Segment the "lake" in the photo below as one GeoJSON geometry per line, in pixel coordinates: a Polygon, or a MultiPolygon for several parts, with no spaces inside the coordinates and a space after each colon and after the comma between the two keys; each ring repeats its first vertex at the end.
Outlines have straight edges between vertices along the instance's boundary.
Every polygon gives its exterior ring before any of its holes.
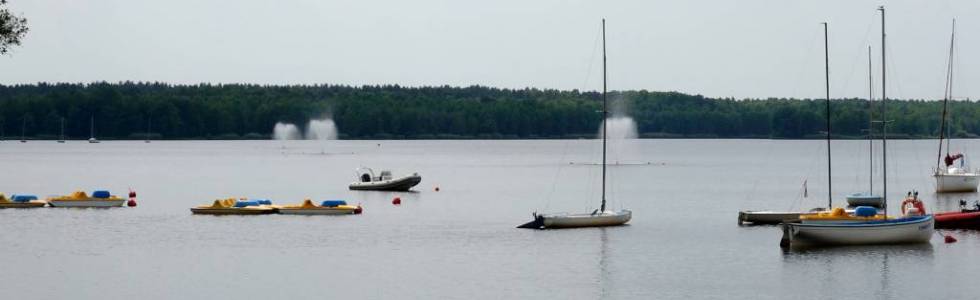
{"type": "MultiPolygon", "coordinates": [[[[62,145],[52,141],[0,142],[0,192],[45,196],[81,190],[107,189],[123,197],[131,187],[139,194],[137,208],[0,210],[0,283],[0,299],[210,299],[365,298],[548,299],[805,298],[844,299],[975,298],[980,288],[975,282],[980,266],[980,235],[970,231],[950,231],[960,242],[945,245],[937,236],[931,245],[833,248],[803,251],[783,251],[778,245],[782,232],[775,226],[738,226],[737,211],[748,209],[805,209],[827,205],[825,141],[759,140],[618,140],[610,142],[609,207],[633,209],[633,219],[628,226],[544,231],[514,228],[531,219],[531,212],[587,212],[599,206],[601,145],[597,140],[343,141],[108,141],[96,145],[74,140],[62,145]],[[277,204],[298,203],[308,197],[315,200],[342,199],[364,206],[363,215],[337,216],[192,216],[188,208],[225,197],[271,198],[277,204]],[[360,166],[391,169],[396,176],[417,171],[424,179],[414,192],[357,192],[346,189],[360,166]],[[402,197],[402,205],[391,205],[394,196],[402,197]]],[[[936,165],[936,140],[901,140],[888,142],[888,195],[893,215],[906,191],[917,189],[930,211],[956,209],[958,200],[978,200],[977,193],[936,196],[930,170],[936,165]]],[[[867,141],[833,141],[833,201],[843,205],[844,195],[868,189],[869,165],[867,141]]],[[[977,140],[955,140],[953,149],[980,149],[977,140]]],[[[880,163],[875,163],[875,191],[881,190],[880,163]]]]}

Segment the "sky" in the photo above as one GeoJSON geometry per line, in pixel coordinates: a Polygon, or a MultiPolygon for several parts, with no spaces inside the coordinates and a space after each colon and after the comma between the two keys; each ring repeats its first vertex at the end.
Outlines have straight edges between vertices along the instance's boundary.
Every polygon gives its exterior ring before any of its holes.
{"type": "Polygon", "coordinates": [[[521,88],[601,90],[600,21],[606,17],[609,90],[675,91],[712,97],[757,98],[779,97],[824,98],[823,22],[829,22],[831,97],[868,97],[868,46],[872,46],[876,98],[880,93],[880,4],[887,8],[888,98],[942,99],[952,19],[957,18],[954,98],[980,99],[980,88],[970,88],[980,75],[980,18],[980,1],[862,1],[850,0],[794,1],[777,0],[603,1],[506,0],[484,1],[444,0],[388,1],[372,0],[238,0],[234,1],[198,0],[142,1],[126,0],[9,0],[8,7],[27,18],[31,29],[22,45],[0,59],[0,85],[43,82],[154,81],[182,84],[210,83],[319,84],[431,86],[438,85],[521,88]]]}

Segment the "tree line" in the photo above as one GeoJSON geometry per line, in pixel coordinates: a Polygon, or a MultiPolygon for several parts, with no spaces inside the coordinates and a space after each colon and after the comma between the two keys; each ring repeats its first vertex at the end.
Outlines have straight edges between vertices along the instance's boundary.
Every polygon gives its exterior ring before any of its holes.
{"type": "MultiPolygon", "coordinates": [[[[305,124],[309,119],[327,117],[334,119],[342,139],[563,138],[591,138],[596,136],[601,121],[602,95],[593,91],[534,89],[503,89],[479,86],[461,87],[403,87],[396,85],[379,86],[212,84],[182,85],[143,82],[97,83],[86,84],[64,83],[42,83],[22,85],[0,85],[0,133],[8,138],[18,138],[22,134],[31,139],[52,139],[60,136],[62,120],[68,138],[88,138],[92,119],[96,136],[103,139],[138,139],[148,135],[156,139],[268,139],[276,122],[305,124]]],[[[821,138],[825,129],[825,102],[821,99],[751,99],[711,98],[674,92],[641,91],[610,92],[609,97],[616,113],[634,118],[641,137],[716,138],[773,138],[786,139],[821,138]]],[[[937,136],[943,102],[927,100],[888,100],[889,137],[921,138],[937,136]]],[[[835,138],[858,138],[867,136],[871,111],[878,118],[880,100],[870,104],[864,99],[836,99],[832,101],[831,122],[835,138]]],[[[970,101],[950,101],[951,133],[959,137],[977,137],[980,132],[980,104],[970,101]]]]}

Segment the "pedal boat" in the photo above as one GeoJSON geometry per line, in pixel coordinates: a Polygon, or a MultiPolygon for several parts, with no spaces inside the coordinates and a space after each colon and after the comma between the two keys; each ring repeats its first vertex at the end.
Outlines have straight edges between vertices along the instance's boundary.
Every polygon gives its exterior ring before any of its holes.
{"type": "Polygon", "coordinates": [[[289,215],[337,215],[360,214],[362,211],[362,207],[358,205],[359,206],[348,205],[344,200],[327,200],[318,205],[314,203],[309,199],[305,199],[302,204],[294,205],[289,205],[283,206],[278,209],[278,213],[289,215]]]}
{"type": "Polygon", "coordinates": [[[239,200],[231,198],[225,199],[217,199],[210,205],[202,205],[190,209],[193,214],[220,215],[247,215],[272,214],[277,211],[277,207],[272,205],[270,200],[252,200],[250,201],[245,199],[239,200]]]}
{"type": "Polygon", "coordinates": [[[69,195],[52,197],[47,199],[48,204],[53,207],[66,207],[89,208],[100,208],[121,207],[125,204],[126,199],[115,196],[104,190],[98,190],[93,192],[92,196],[88,196],[84,191],[77,191],[69,195]]]}
{"type": "Polygon", "coordinates": [[[34,208],[43,207],[48,203],[42,200],[37,200],[37,197],[32,195],[13,195],[9,200],[5,195],[0,192],[0,208],[34,208]]]}

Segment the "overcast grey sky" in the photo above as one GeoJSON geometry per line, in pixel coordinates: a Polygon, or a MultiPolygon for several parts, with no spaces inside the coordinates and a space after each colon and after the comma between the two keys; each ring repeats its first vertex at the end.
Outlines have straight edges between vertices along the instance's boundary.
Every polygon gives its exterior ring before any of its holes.
{"type": "Polygon", "coordinates": [[[716,97],[823,97],[823,50],[821,21],[830,23],[831,97],[865,97],[867,93],[867,45],[874,47],[874,69],[879,72],[880,20],[876,7],[885,4],[888,14],[889,98],[942,98],[951,19],[957,17],[957,54],[955,97],[980,99],[980,88],[972,88],[980,75],[980,1],[871,1],[837,0],[813,1],[757,0],[677,1],[487,1],[418,0],[414,1],[242,0],[230,1],[202,0],[139,1],[129,0],[11,0],[9,6],[29,19],[31,29],[22,46],[0,59],[0,84],[45,82],[138,81],[285,84],[303,83],[433,85],[481,85],[510,88],[600,89],[601,69],[598,42],[600,18],[607,18],[610,89],[670,90],[716,97]]]}

